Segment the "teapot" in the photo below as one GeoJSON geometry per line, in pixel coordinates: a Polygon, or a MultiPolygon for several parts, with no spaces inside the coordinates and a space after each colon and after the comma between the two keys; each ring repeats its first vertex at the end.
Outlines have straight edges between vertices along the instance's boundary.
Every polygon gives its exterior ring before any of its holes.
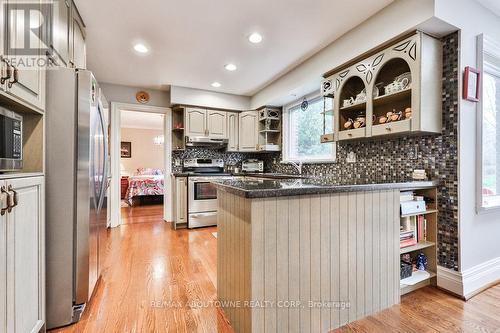
{"type": "Polygon", "coordinates": [[[361,128],[366,126],[366,120],[365,116],[361,115],[356,118],[354,122],[354,128],[356,129],[361,128]]]}
{"type": "Polygon", "coordinates": [[[412,115],[412,109],[409,107],[405,109],[405,119],[411,119],[412,115]]]}
{"type": "Polygon", "coordinates": [[[353,105],[355,103],[355,99],[352,97],[348,99],[344,99],[343,102],[343,107],[347,107],[353,105]]]}
{"type": "Polygon", "coordinates": [[[397,121],[401,120],[402,116],[402,112],[401,111],[397,112],[394,110],[395,111],[391,112],[390,119],[392,121],[397,121]]]}
{"type": "Polygon", "coordinates": [[[354,122],[350,117],[347,121],[347,122],[344,123],[344,129],[351,129],[354,123],[354,122]]]}

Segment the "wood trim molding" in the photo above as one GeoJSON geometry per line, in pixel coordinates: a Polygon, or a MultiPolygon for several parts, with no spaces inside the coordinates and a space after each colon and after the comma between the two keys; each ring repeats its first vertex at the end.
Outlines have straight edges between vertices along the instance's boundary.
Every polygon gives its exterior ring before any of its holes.
{"type": "Polygon", "coordinates": [[[410,30],[403,33],[383,43],[378,46],[367,51],[352,59],[345,63],[334,68],[323,74],[323,78],[327,78],[332,75],[339,72],[344,69],[348,68],[357,63],[385,49],[391,45],[401,41],[417,33],[419,30],[410,30]]]}
{"type": "MultiPolygon", "coordinates": [[[[171,131],[172,129],[171,108],[159,107],[146,105],[115,102],[111,102],[111,132],[110,136],[111,144],[111,171],[112,175],[119,175],[112,177],[110,186],[111,202],[111,210],[110,214],[111,219],[111,223],[110,227],[116,227],[122,224],[120,201],[116,199],[121,197],[120,188],[121,184],[120,169],[120,152],[121,130],[121,119],[120,114],[121,110],[156,113],[160,113],[165,115],[164,127],[165,143],[165,176],[164,185],[166,189],[165,196],[170,194],[172,188],[170,175],[171,171],[172,141],[171,131]]],[[[164,200],[164,221],[172,221],[173,212],[172,199],[164,200]]]]}
{"type": "Polygon", "coordinates": [[[448,291],[466,300],[471,298],[485,290],[499,283],[500,283],[500,257],[498,257],[475,266],[462,272],[458,272],[439,266],[437,270],[437,283],[439,287],[448,291]]]}

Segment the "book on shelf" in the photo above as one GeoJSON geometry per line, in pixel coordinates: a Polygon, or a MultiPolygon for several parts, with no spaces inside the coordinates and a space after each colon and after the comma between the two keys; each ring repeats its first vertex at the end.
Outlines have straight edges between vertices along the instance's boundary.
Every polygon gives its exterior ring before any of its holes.
{"type": "Polygon", "coordinates": [[[416,245],[417,244],[417,240],[414,238],[410,238],[412,239],[402,240],[400,242],[400,248],[403,248],[416,245]]]}
{"type": "Polygon", "coordinates": [[[425,201],[420,201],[412,200],[414,201],[410,201],[400,202],[401,210],[401,214],[404,215],[414,214],[425,213],[426,211],[426,205],[425,201]]]}
{"type": "Polygon", "coordinates": [[[419,242],[427,241],[427,221],[424,215],[416,215],[414,216],[409,216],[401,218],[400,231],[400,247],[402,248],[415,245],[419,242]]]}
{"type": "Polygon", "coordinates": [[[406,191],[408,192],[401,192],[400,195],[400,202],[414,201],[414,192],[409,191],[411,192],[406,191]]]}

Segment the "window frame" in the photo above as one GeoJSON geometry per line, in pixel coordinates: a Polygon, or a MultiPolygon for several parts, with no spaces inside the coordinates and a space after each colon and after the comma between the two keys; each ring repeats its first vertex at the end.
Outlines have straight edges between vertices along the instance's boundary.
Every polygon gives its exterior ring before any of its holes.
{"type": "MultiPolygon", "coordinates": [[[[485,70],[485,55],[495,58],[500,59],[500,44],[483,34],[477,36],[477,66],[481,75],[480,84],[480,96],[479,101],[476,106],[477,111],[476,132],[476,143],[477,147],[476,152],[476,213],[481,214],[497,212],[500,212],[500,204],[495,206],[487,207],[483,206],[483,123],[483,104],[484,102],[483,89],[485,70]]],[[[500,73],[500,65],[492,71],[496,72],[500,73]]]]}
{"type": "MultiPolygon", "coordinates": [[[[314,92],[297,99],[283,107],[283,140],[282,159],[281,163],[286,164],[292,163],[313,164],[317,164],[336,163],[336,142],[332,143],[323,143],[326,144],[332,144],[332,154],[331,158],[318,158],[294,159],[290,158],[290,110],[299,106],[300,106],[305,97],[309,102],[319,99],[321,100],[323,97],[320,93],[314,92]]],[[[318,137],[318,141],[320,141],[320,137],[318,137]]],[[[333,118],[333,123],[335,120],[333,118]]]]}

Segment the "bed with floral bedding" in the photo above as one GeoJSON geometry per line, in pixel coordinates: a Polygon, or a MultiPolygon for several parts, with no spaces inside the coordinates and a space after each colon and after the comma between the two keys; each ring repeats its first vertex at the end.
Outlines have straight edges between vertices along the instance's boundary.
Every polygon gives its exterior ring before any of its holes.
{"type": "Polygon", "coordinates": [[[133,205],[135,199],[146,196],[164,196],[164,178],[163,171],[159,169],[147,169],[139,168],[134,176],[129,177],[129,184],[125,198],[129,205],[133,205]]]}

